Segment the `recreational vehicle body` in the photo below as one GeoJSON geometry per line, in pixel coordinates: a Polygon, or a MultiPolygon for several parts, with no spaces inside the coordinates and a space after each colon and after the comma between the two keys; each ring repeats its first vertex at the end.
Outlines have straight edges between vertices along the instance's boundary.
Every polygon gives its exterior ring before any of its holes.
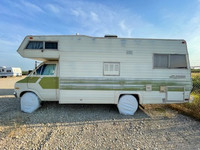
{"type": "Polygon", "coordinates": [[[17,51],[23,57],[43,61],[35,70],[23,80],[19,81],[15,84],[15,96],[24,98],[26,102],[30,100],[25,94],[32,92],[40,101],[57,101],[61,104],[117,104],[120,112],[120,106],[123,106],[123,109],[128,109],[129,106],[136,105],[132,107],[137,108],[139,104],[152,104],[175,103],[181,103],[188,102],[190,98],[190,94],[192,87],[191,75],[188,52],[185,40],[171,39],[149,39],[127,38],[119,38],[115,36],[93,37],[82,35],[66,35],[60,36],[57,35],[53,36],[26,36],[17,51]]]}
{"type": "Polygon", "coordinates": [[[9,77],[18,76],[22,76],[22,72],[21,68],[11,67],[7,67],[4,66],[0,67],[0,77],[3,77],[1,78],[6,77],[4,78],[9,77]]]}

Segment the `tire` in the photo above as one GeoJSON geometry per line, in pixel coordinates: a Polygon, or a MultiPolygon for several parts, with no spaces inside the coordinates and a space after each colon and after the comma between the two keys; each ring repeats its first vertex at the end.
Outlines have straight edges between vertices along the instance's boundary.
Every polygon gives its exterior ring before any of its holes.
{"type": "Polygon", "coordinates": [[[136,112],[138,108],[138,102],[136,98],[134,96],[130,95],[125,95],[121,96],[117,105],[118,109],[120,114],[127,115],[134,115],[135,111],[136,112]]]}
{"type": "Polygon", "coordinates": [[[31,92],[26,92],[21,98],[20,102],[21,104],[21,111],[28,113],[31,113],[38,109],[40,106],[40,101],[37,95],[31,92]]]}

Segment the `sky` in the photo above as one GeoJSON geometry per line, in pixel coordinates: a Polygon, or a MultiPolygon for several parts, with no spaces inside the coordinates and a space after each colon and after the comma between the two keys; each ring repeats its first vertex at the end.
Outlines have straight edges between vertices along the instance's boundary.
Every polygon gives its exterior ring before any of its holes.
{"type": "Polygon", "coordinates": [[[34,68],[34,60],[21,57],[16,51],[26,35],[74,35],[78,33],[82,35],[95,36],[102,37],[106,34],[111,34],[118,35],[118,37],[141,38],[151,38],[174,39],[185,39],[187,42],[191,66],[200,66],[200,0],[81,0],[4,0],[0,0],[0,66],[20,67],[23,70],[29,70],[34,68]]]}

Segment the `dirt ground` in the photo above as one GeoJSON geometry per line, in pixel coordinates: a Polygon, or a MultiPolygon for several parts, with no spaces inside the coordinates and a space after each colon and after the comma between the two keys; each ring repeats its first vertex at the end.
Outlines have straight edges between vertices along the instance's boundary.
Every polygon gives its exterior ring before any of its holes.
{"type": "Polygon", "coordinates": [[[20,111],[20,100],[11,95],[12,94],[10,90],[13,90],[14,84],[16,81],[21,79],[21,77],[17,77],[15,78],[0,78],[0,145],[0,149],[171,149],[187,149],[200,150],[200,122],[178,113],[177,111],[172,110],[165,105],[145,105],[145,109],[138,109],[134,116],[129,116],[119,115],[116,105],[60,105],[56,102],[45,102],[38,110],[31,114],[24,113],[20,111]]]}
{"type": "Polygon", "coordinates": [[[12,95],[14,91],[14,84],[18,81],[26,77],[24,76],[20,77],[12,77],[4,78],[0,78],[0,95],[12,95]]]}

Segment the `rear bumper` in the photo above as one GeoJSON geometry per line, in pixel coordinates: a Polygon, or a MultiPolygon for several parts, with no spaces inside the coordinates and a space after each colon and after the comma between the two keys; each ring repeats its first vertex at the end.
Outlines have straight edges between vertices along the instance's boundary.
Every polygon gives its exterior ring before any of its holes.
{"type": "Polygon", "coordinates": [[[194,96],[190,96],[189,103],[192,103],[193,99],[194,101],[194,96]]]}

